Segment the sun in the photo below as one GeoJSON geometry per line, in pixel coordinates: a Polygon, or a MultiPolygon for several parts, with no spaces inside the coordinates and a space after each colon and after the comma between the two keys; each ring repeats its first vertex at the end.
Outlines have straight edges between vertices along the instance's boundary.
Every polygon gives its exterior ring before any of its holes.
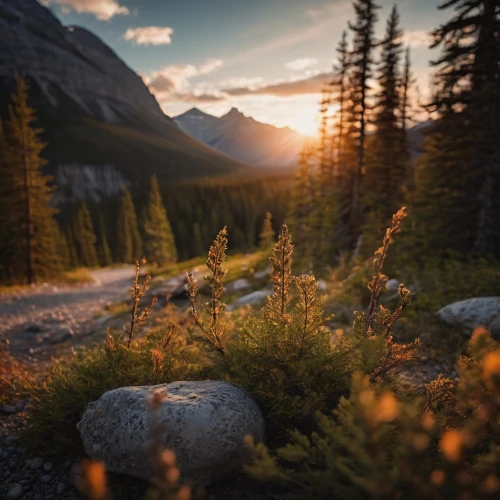
{"type": "Polygon", "coordinates": [[[318,132],[318,128],[317,117],[318,111],[316,106],[303,106],[298,108],[293,117],[290,126],[297,131],[302,135],[308,137],[312,137],[317,136],[318,132]]]}

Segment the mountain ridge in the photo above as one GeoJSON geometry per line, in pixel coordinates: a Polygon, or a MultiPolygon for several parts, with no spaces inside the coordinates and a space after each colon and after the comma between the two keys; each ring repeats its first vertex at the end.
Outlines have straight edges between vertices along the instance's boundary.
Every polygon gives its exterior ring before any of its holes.
{"type": "Polygon", "coordinates": [[[200,143],[180,130],[173,120],[164,114],[155,98],[139,76],[120,59],[116,53],[92,32],[77,26],[63,26],[48,9],[34,0],[0,0],[0,117],[6,117],[11,94],[15,91],[15,74],[26,77],[31,86],[29,102],[37,111],[38,125],[45,129],[42,139],[49,144],[44,154],[48,160],[47,173],[52,174],[58,184],[64,200],[80,199],[82,193],[95,199],[122,190],[124,185],[141,187],[148,185],[150,175],[156,174],[161,184],[172,180],[219,175],[232,175],[245,172],[248,167],[200,143]],[[79,183],[92,177],[93,190],[80,189],[79,183]]]}
{"type": "Polygon", "coordinates": [[[235,107],[231,108],[229,112],[219,117],[211,115],[194,107],[184,113],[173,118],[174,122],[184,131],[198,140],[223,153],[239,161],[260,166],[288,166],[296,164],[302,147],[303,139],[299,133],[289,127],[278,128],[270,124],[260,122],[251,117],[245,115],[235,107]]]}

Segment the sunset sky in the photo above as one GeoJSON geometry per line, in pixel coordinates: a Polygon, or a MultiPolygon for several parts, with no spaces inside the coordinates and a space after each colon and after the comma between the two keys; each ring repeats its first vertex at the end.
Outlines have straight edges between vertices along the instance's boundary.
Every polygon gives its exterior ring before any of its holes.
{"type": "MultiPolygon", "coordinates": [[[[281,126],[290,126],[306,134],[312,131],[320,97],[318,93],[331,68],[335,49],[342,31],[354,16],[351,0],[66,0],[39,0],[51,8],[63,24],[84,26],[102,38],[132,68],[141,75],[168,115],[175,116],[194,106],[218,116],[235,107],[261,121],[281,126]]],[[[449,13],[437,11],[438,0],[398,0],[397,4],[401,15],[401,24],[406,32],[406,41],[411,45],[414,71],[423,95],[427,91],[430,77],[429,60],[436,57],[436,52],[428,49],[428,32],[439,25],[449,13]]],[[[394,1],[380,0],[379,20],[377,34],[381,35],[385,28],[385,22],[394,1]]]]}

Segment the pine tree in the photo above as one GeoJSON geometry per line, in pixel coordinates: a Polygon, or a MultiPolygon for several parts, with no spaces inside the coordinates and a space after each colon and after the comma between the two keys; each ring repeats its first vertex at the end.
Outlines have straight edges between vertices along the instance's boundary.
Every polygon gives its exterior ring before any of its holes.
{"type": "Polygon", "coordinates": [[[91,216],[86,203],[83,201],[75,216],[73,226],[73,234],[79,262],[82,266],[89,267],[98,267],[99,263],[96,248],[96,238],[92,221],[91,216]]]}
{"type": "Polygon", "coordinates": [[[75,241],[71,227],[69,227],[67,231],[66,241],[67,241],[69,253],[70,261],[70,268],[76,268],[80,266],[80,263],[77,250],[76,251],[75,241]]]}
{"type": "Polygon", "coordinates": [[[350,230],[352,243],[354,243],[359,235],[362,221],[363,208],[362,203],[362,179],[365,167],[366,126],[368,121],[370,80],[373,72],[373,53],[377,44],[375,39],[374,30],[378,18],[376,12],[379,7],[373,0],[355,0],[353,5],[356,13],[356,24],[349,23],[349,28],[354,32],[353,49],[350,55],[350,66],[351,100],[349,123],[351,136],[355,141],[356,163],[353,178],[350,217],[350,230]]]}
{"type": "Polygon", "coordinates": [[[193,234],[192,255],[197,256],[203,256],[206,251],[201,232],[199,223],[195,221],[192,228],[193,234]]]}
{"type": "Polygon", "coordinates": [[[275,237],[275,232],[273,228],[272,221],[272,214],[268,211],[263,222],[262,228],[261,232],[259,236],[260,248],[263,250],[268,250],[274,245],[275,237]]]}
{"type": "Polygon", "coordinates": [[[147,260],[152,264],[157,266],[161,266],[177,261],[177,252],[173,234],[161,196],[157,179],[153,175],[151,182],[145,227],[145,235],[144,247],[147,260]]]}
{"type": "Polygon", "coordinates": [[[2,226],[8,226],[3,245],[10,250],[4,257],[3,265],[8,267],[11,280],[32,283],[38,279],[52,275],[60,271],[56,249],[57,227],[53,217],[56,211],[52,205],[52,189],[49,185],[50,177],[43,175],[42,171],[45,161],[41,155],[45,145],[40,139],[43,130],[35,127],[36,117],[35,110],[28,105],[28,83],[24,79],[17,77],[17,91],[13,96],[5,129],[0,179],[1,188],[0,197],[4,206],[4,210],[2,226]]]}
{"type": "Polygon", "coordinates": [[[99,221],[99,237],[97,245],[97,249],[98,259],[101,266],[104,267],[110,266],[113,262],[111,252],[108,243],[106,233],[106,229],[104,221],[102,214],[99,214],[98,223],[99,221]]]}
{"type": "Polygon", "coordinates": [[[399,14],[395,5],[387,22],[386,32],[381,44],[382,48],[381,61],[379,69],[378,84],[379,90],[375,97],[374,116],[375,132],[370,141],[370,146],[367,151],[366,172],[364,181],[365,191],[366,221],[364,227],[364,243],[370,250],[383,235],[386,221],[404,204],[403,193],[402,189],[406,179],[408,158],[406,147],[405,133],[402,128],[400,114],[402,107],[400,90],[401,86],[400,61],[402,53],[402,33],[399,27],[399,14]]]}
{"type": "Polygon", "coordinates": [[[62,270],[66,270],[71,269],[72,265],[71,260],[71,256],[69,246],[66,237],[61,229],[56,225],[56,244],[57,254],[59,258],[60,265],[62,270]]]}
{"type": "Polygon", "coordinates": [[[122,198],[120,210],[117,225],[116,248],[116,256],[118,262],[129,263],[133,263],[137,260],[141,259],[143,255],[142,242],[139,232],[135,207],[129,190],[125,188],[122,198]]]}
{"type": "Polygon", "coordinates": [[[313,171],[312,164],[314,161],[313,151],[310,144],[306,141],[300,156],[298,170],[291,195],[288,214],[286,219],[292,235],[296,243],[297,255],[301,258],[305,257],[308,253],[309,246],[311,243],[311,220],[314,207],[314,194],[313,171]]]}
{"type": "Polygon", "coordinates": [[[415,175],[415,191],[411,201],[414,206],[415,224],[422,247],[434,244],[441,250],[452,249],[467,252],[474,248],[482,255],[500,255],[500,144],[498,140],[500,127],[500,94],[498,90],[500,77],[498,69],[500,62],[500,24],[498,18],[498,0],[450,0],[441,5],[440,9],[454,8],[455,16],[433,32],[434,47],[443,46],[442,56],[432,64],[438,68],[435,77],[436,85],[431,110],[436,112],[438,119],[430,131],[425,144],[425,153],[417,165],[415,175]]]}

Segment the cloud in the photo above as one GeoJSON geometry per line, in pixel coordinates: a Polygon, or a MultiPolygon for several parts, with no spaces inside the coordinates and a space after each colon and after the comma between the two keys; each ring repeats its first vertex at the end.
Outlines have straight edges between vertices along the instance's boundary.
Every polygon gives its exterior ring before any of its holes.
{"type": "Polygon", "coordinates": [[[128,8],[119,4],[117,0],[41,0],[42,3],[47,6],[52,4],[59,5],[64,13],[74,11],[78,13],[87,13],[95,15],[98,20],[108,20],[117,15],[128,15],[130,12],[128,8]]]}
{"type": "Polygon", "coordinates": [[[206,74],[210,73],[223,66],[223,61],[216,59],[210,58],[212,59],[209,59],[204,63],[198,67],[198,70],[199,74],[206,74]]]}
{"type": "Polygon", "coordinates": [[[230,96],[261,95],[270,95],[284,97],[294,96],[299,95],[316,94],[320,93],[324,87],[333,77],[332,73],[319,73],[306,78],[283,82],[276,83],[258,87],[244,86],[223,89],[222,91],[230,96]]]}
{"type": "Polygon", "coordinates": [[[170,93],[186,91],[189,89],[190,85],[188,79],[198,75],[198,70],[194,65],[186,64],[182,64],[178,65],[170,65],[165,67],[159,71],[152,72],[150,76],[146,76],[144,80],[153,93],[170,93]]]}
{"type": "Polygon", "coordinates": [[[424,30],[415,30],[411,31],[404,32],[403,38],[403,42],[407,45],[413,47],[429,47],[432,42],[432,37],[430,33],[424,30]]]}
{"type": "Polygon", "coordinates": [[[310,57],[306,58],[303,58],[294,60],[287,63],[285,65],[286,68],[296,71],[302,71],[307,68],[316,65],[319,61],[315,58],[310,57]]]}
{"type": "Polygon", "coordinates": [[[144,27],[130,28],[123,34],[123,38],[139,45],[166,45],[170,44],[172,40],[173,28],[169,27],[150,26],[148,27],[144,27]]]}
{"type": "Polygon", "coordinates": [[[158,71],[154,71],[149,75],[143,77],[144,82],[160,101],[183,100],[194,102],[214,102],[225,99],[219,92],[210,91],[201,84],[199,88],[193,91],[189,80],[194,77],[211,73],[223,65],[223,61],[216,59],[209,59],[202,64],[198,66],[189,64],[169,65],[158,71]]]}

